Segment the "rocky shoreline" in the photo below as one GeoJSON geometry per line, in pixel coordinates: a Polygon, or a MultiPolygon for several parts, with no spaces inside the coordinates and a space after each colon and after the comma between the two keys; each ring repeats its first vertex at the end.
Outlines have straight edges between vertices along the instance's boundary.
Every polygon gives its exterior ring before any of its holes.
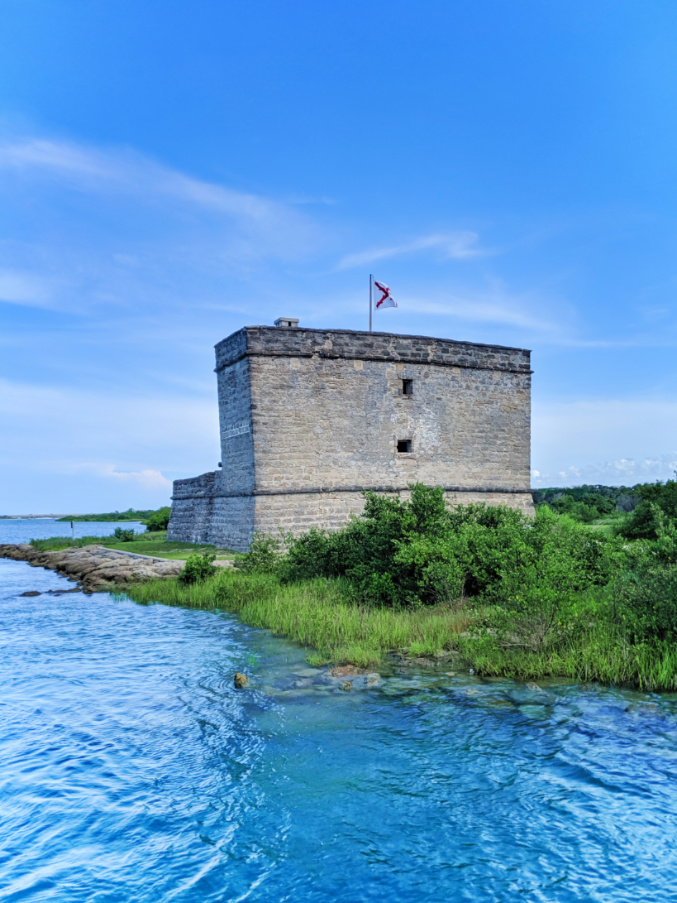
{"type": "Polygon", "coordinates": [[[27,543],[17,544],[0,544],[0,558],[25,561],[34,567],[41,567],[53,570],[75,582],[82,591],[87,593],[110,590],[117,586],[159,578],[176,577],[184,567],[186,561],[164,559],[107,549],[100,545],[94,545],[50,551],[39,551],[27,543]]]}

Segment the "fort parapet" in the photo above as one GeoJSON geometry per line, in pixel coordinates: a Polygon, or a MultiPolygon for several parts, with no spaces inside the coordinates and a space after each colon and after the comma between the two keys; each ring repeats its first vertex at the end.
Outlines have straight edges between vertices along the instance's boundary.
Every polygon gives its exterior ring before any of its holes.
{"type": "Polygon", "coordinates": [[[282,327],[245,327],[216,345],[222,469],[191,479],[175,481],[168,539],[209,543],[238,550],[247,549],[254,532],[303,531],[313,527],[336,529],[364,507],[363,490],[406,496],[413,481],[443,487],[450,505],[477,502],[508,505],[533,513],[530,485],[530,351],[425,337],[350,331],[282,327]]]}

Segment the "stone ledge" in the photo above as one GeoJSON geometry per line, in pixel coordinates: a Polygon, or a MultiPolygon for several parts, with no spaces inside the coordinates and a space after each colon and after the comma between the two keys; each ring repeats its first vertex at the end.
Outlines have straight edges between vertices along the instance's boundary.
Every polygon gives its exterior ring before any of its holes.
{"type": "MultiPolygon", "coordinates": [[[[367,491],[381,493],[398,493],[411,491],[411,486],[389,486],[380,485],[371,487],[359,486],[289,488],[271,489],[258,489],[250,491],[217,491],[213,493],[212,498],[249,498],[265,496],[306,495],[344,493],[362,493],[367,491]]],[[[444,485],[436,488],[442,488],[445,492],[464,493],[533,495],[530,489],[502,487],[452,486],[444,485]]],[[[194,498],[205,498],[204,494],[188,495],[183,493],[172,495],[172,500],[184,500],[194,498]]],[[[181,483],[181,489],[189,489],[190,480],[175,481],[175,494],[177,483],[181,483]]]]}
{"type": "Polygon", "coordinates": [[[530,374],[530,351],[498,345],[488,345],[421,336],[341,330],[295,329],[291,330],[260,326],[244,328],[216,345],[216,373],[248,356],[317,357],[332,359],[344,359],[432,365],[530,374]]]}

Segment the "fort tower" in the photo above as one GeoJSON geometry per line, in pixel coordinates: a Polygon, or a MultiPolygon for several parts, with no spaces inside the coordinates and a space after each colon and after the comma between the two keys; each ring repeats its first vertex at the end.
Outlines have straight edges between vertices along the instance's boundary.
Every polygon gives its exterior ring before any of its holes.
{"type": "Polygon", "coordinates": [[[222,469],[175,483],[168,539],[212,543],[244,552],[255,532],[304,531],[312,527],[337,528],[362,509],[364,489],[404,496],[413,481],[443,487],[450,504],[477,502],[508,505],[532,514],[530,483],[530,351],[425,337],[340,330],[302,329],[294,318],[280,318],[274,327],[245,327],[216,345],[222,469]]]}

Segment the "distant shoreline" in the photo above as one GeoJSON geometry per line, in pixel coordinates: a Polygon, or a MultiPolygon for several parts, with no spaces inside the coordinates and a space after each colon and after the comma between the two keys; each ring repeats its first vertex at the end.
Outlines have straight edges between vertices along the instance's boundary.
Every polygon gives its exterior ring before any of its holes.
{"type": "MultiPolygon", "coordinates": [[[[45,519],[54,520],[67,516],[62,514],[45,514],[43,515],[28,514],[24,515],[0,515],[0,520],[30,520],[45,519]]],[[[82,518],[82,515],[77,516],[82,518]]]]}

